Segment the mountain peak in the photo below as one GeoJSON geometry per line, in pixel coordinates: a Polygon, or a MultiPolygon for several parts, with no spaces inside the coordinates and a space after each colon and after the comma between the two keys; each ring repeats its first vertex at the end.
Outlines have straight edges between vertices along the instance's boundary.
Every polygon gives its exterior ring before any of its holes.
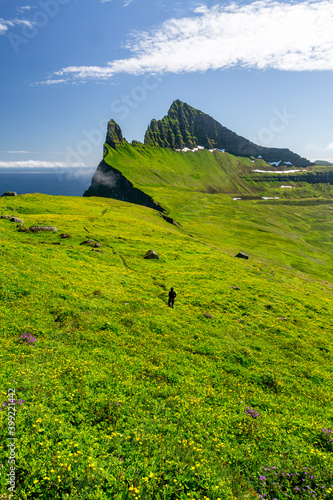
{"type": "Polygon", "coordinates": [[[208,149],[223,149],[236,156],[253,157],[261,157],[268,162],[283,162],[290,163],[298,167],[303,167],[308,166],[310,162],[287,149],[262,147],[253,143],[245,138],[238,135],[222,125],[209,115],[177,99],[172,104],[166,116],[159,120],[153,119],[150,124],[146,132],[144,142],[151,145],[174,149],[182,149],[186,147],[191,149],[198,146],[202,146],[208,149]]]}
{"type": "Polygon", "coordinates": [[[188,106],[189,108],[189,105],[188,104],[181,101],[181,100],[178,99],[174,101],[173,102],[170,107],[169,111],[170,113],[170,110],[176,109],[183,106],[188,106]]]}
{"type": "Polygon", "coordinates": [[[113,148],[115,149],[120,145],[125,143],[126,142],[124,138],[123,137],[122,132],[120,126],[114,121],[116,120],[111,119],[108,123],[107,133],[105,142],[113,148]]]}

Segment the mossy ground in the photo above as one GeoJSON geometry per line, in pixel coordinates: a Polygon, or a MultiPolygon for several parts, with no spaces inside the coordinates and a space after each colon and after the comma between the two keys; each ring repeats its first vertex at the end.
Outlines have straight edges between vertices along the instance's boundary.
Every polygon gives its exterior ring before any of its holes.
{"type": "MultiPolygon", "coordinates": [[[[276,253],[246,261],[237,259],[226,251],[223,238],[214,246],[214,232],[201,228],[202,238],[190,236],[186,226],[182,229],[166,223],[155,210],[103,198],[63,198],[36,194],[0,199],[0,213],[22,217],[26,226],[41,224],[57,226],[58,233],[20,233],[9,219],[0,219],[1,286],[0,293],[2,403],[6,401],[9,388],[15,389],[16,398],[25,402],[16,405],[16,495],[17,499],[135,499],[160,500],[194,499],[225,500],[259,498],[313,498],[313,492],[297,490],[306,466],[314,478],[306,483],[318,498],[333,498],[332,479],[333,449],[322,429],[333,429],[332,343],[333,284],[273,263],[276,253]],[[80,242],[89,238],[102,242],[101,255],[80,242]],[[174,309],[167,308],[167,292],[172,285],[178,293],[174,309]],[[161,259],[148,261],[142,258],[148,249],[156,250],[161,259]],[[18,338],[28,332],[37,340],[30,346],[18,338]],[[255,418],[248,413],[247,406],[261,414],[255,418]],[[278,484],[269,478],[272,470],[277,472],[278,484]],[[72,237],[63,241],[58,234],[68,232],[72,237]]],[[[6,499],[6,475],[8,471],[8,407],[1,410],[2,493],[6,499]]],[[[254,218],[257,205],[263,218],[268,204],[251,205],[249,216],[254,218]]],[[[230,223],[230,212],[226,212],[225,227],[230,223]]],[[[299,239],[305,224],[300,222],[299,239]]]]}

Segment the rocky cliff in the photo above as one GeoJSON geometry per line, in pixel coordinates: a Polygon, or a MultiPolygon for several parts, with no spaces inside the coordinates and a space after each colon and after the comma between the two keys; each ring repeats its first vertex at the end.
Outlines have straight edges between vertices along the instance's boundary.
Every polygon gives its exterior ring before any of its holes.
{"type": "Polygon", "coordinates": [[[96,196],[116,199],[118,200],[145,206],[155,209],[162,212],[163,208],[159,205],[155,203],[151,197],[142,191],[134,187],[133,185],[120,171],[109,165],[103,160],[102,160],[98,166],[96,171],[92,179],[90,187],[83,194],[84,197],[96,196]]]}
{"type": "Polygon", "coordinates": [[[310,161],[292,152],[288,149],[274,148],[270,148],[259,146],[233,132],[219,123],[208,115],[176,99],[171,106],[166,116],[161,120],[152,120],[145,134],[145,143],[166,148],[179,149],[186,147],[191,149],[197,146],[202,146],[209,149],[214,148],[227,150],[230,153],[237,156],[254,157],[261,157],[268,162],[281,162],[286,164],[290,164],[300,167],[305,167],[309,165],[310,161]]]}
{"type": "Polygon", "coordinates": [[[277,182],[282,183],[295,182],[299,182],[311,184],[328,184],[333,185],[333,171],[328,171],[324,172],[309,172],[295,173],[283,175],[283,174],[276,175],[272,174],[266,176],[265,173],[255,174],[251,175],[251,180],[255,182],[277,182]]]}
{"type": "MultiPolygon", "coordinates": [[[[94,196],[112,198],[153,208],[163,212],[162,207],[155,203],[149,195],[134,187],[132,183],[117,169],[102,160],[98,166],[88,189],[84,192],[83,196],[86,197],[94,196]]],[[[108,123],[106,138],[105,143],[115,150],[122,145],[127,144],[127,142],[123,137],[122,132],[118,124],[112,118],[108,123]]],[[[104,146],[104,158],[108,151],[106,146],[104,146]]]]}

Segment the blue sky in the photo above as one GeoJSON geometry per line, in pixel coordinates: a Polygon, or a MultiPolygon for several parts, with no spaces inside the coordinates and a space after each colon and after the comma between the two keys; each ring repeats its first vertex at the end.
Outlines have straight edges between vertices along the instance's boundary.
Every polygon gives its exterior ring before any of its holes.
{"type": "Polygon", "coordinates": [[[179,99],[209,114],[225,126],[259,144],[274,147],[286,147],[307,158],[333,160],[333,2],[328,0],[294,1],[243,1],[235,3],[227,1],[119,0],[0,0],[1,108],[0,167],[31,167],[96,166],[101,159],[107,121],[112,117],[119,123],[127,140],[142,140],[151,118],[159,119],[166,114],[173,100],[179,99]]]}

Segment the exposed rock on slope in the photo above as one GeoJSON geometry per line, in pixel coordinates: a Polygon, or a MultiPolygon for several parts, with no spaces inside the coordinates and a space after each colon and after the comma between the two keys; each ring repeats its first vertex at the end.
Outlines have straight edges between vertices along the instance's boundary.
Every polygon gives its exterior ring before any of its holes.
{"type": "Polygon", "coordinates": [[[295,173],[287,175],[282,174],[274,175],[275,174],[266,175],[263,173],[251,176],[252,181],[257,182],[261,182],[265,181],[272,182],[303,182],[307,183],[312,184],[324,183],[333,185],[333,171],[328,171],[326,172],[311,172],[295,173]]]}
{"type": "Polygon", "coordinates": [[[17,192],[7,191],[1,195],[2,197],[7,196],[17,196],[17,193],[15,193],[17,192]]]}
{"type": "Polygon", "coordinates": [[[223,126],[208,115],[176,99],[171,106],[166,116],[161,121],[153,120],[147,130],[145,136],[145,143],[166,148],[179,149],[186,147],[191,149],[197,146],[202,146],[209,149],[214,148],[225,149],[230,153],[237,156],[256,157],[261,156],[267,162],[282,161],[282,163],[290,163],[298,167],[304,167],[309,165],[310,161],[292,152],[288,149],[273,148],[261,147],[240,136],[223,126]]]}
{"type": "Polygon", "coordinates": [[[102,159],[92,179],[90,188],[82,195],[86,197],[93,196],[112,198],[137,204],[163,211],[162,207],[155,203],[150,196],[133,186],[133,185],[121,172],[109,165],[102,159]]]}

